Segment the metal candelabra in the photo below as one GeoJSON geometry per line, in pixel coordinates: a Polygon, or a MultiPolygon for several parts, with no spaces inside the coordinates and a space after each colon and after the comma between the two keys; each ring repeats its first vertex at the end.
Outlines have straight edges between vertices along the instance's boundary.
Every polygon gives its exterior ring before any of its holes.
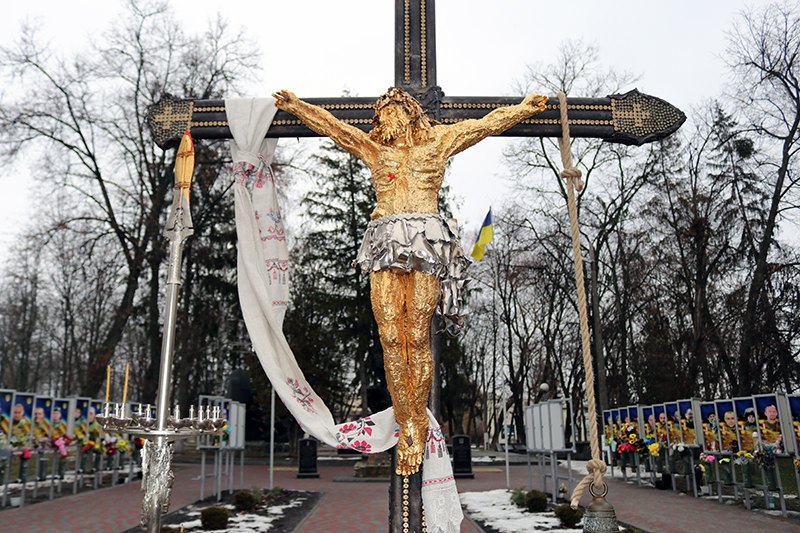
{"type": "Polygon", "coordinates": [[[180,277],[183,247],[187,238],[193,234],[189,203],[191,181],[194,165],[194,152],[192,139],[187,130],[182,139],[176,156],[174,196],[166,226],[165,233],[169,240],[168,274],[159,379],[155,413],[148,406],[128,415],[125,404],[105,404],[102,415],[96,418],[105,430],[125,432],[144,438],[145,442],[142,452],[142,485],[143,495],[141,525],[143,530],[152,533],[160,532],[161,516],[168,511],[171,491],[174,478],[171,466],[173,453],[171,441],[197,435],[219,433],[228,421],[223,419],[220,406],[199,406],[196,416],[194,406],[190,406],[188,418],[181,418],[179,408],[176,404],[171,417],[169,411],[178,296],[181,283],[180,277]]]}

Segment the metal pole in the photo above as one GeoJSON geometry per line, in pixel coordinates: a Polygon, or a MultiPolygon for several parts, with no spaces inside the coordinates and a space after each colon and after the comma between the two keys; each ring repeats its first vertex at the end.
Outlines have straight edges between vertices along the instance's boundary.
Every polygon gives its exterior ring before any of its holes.
{"type": "Polygon", "coordinates": [[[189,207],[189,193],[194,162],[194,153],[191,137],[184,135],[176,155],[174,195],[165,233],[169,240],[169,248],[166,299],[156,409],[156,433],[161,435],[156,436],[147,458],[153,468],[147,468],[147,482],[145,501],[151,496],[147,510],[147,532],[158,533],[161,528],[161,512],[169,498],[170,485],[168,481],[171,468],[171,445],[165,435],[167,430],[172,379],[172,367],[176,332],[177,304],[181,282],[180,278],[183,246],[186,239],[193,234],[192,223],[189,207]],[[157,459],[162,462],[166,460],[167,464],[157,464],[157,459]]]}
{"type": "Polygon", "coordinates": [[[275,390],[273,386],[271,393],[271,404],[270,427],[270,439],[269,462],[269,488],[271,491],[274,487],[274,445],[275,423],[275,390]]]}
{"type": "Polygon", "coordinates": [[[504,386],[503,395],[503,422],[502,426],[505,439],[505,457],[506,479],[506,488],[510,490],[510,480],[509,457],[509,432],[507,426],[507,403],[505,387],[504,386]]]}

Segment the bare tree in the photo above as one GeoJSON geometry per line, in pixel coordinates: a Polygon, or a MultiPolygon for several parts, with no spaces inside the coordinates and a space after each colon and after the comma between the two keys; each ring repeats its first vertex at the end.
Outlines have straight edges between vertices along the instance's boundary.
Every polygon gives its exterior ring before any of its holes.
{"type": "Polygon", "coordinates": [[[764,340],[760,334],[771,329],[764,323],[770,319],[770,305],[767,289],[773,269],[771,257],[775,246],[775,235],[780,219],[797,207],[796,185],[798,176],[794,168],[800,139],[800,5],[796,2],[775,2],[744,13],[730,35],[727,57],[736,80],[732,88],[731,98],[739,105],[748,122],[745,128],[756,132],[764,142],[760,148],[761,178],[770,197],[766,220],[756,222],[757,227],[747,235],[754,263],[745,301],[740,344],[738,354],[739,372],[748,378],[740,381],[735,392],[740,395],[757,392],[762,379],[756,349],[764,340]]]}
{"type": "Polygon", "coordinates": [[[172,156],[154,146],[144,122],[146,108],[170,91],[196,98],[212,98],[235,89],[234,81],[254,67],[255,54],[243,36],[232,34],[220,20],[202,37],[186,37],[164,3],[131,0],[124,14],[88,53],[62,59],[42,45],[32,29],[26,29],[16,46],[0,50],[0,62],[7,77],[32,89],[17,99],[7,97],[0,105],[0,150],[6,160],[21,154],[38,158],[35,176],[57,193],[71,189],[77,200],[68,210],[70,216],[51,218],[42,232],[54,233],[81,223],[85,244],[107,236],[112,255],[120,258],[119,289],[89,360],[79,389],[83,394],[96,395],[105,377],[105,367],[111,360],[135,306],[140,285],[147,282],[147,337],[150,344],[145,371],[145,394],[154,390],[156,366],[160,349],[159,312],[159,273],[166,250],[160,232],[172,187],[172,156]]]}

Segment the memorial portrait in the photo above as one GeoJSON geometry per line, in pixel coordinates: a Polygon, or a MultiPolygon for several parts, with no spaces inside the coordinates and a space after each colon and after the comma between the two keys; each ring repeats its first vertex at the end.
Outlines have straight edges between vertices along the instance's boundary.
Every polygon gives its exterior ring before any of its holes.
{"type": "Polygon", "coordinates": [[[53,408],[53,399],[49,397],[37,396],[34,401],[33,420],[33,442],[35,447],[40,448],[46,448],[50,446],[51,432],[51,420],[53,408]]]}
{"type": "Polygon", "coordinates": [[[91,400],[87,416],[87,432],[89,440],[96,442],[99,442],[104,433],[99,423],[96,419],[96,415],[102,413],[104,403],[99,400],[91,400]]]}
{"type": "Polygon", "coordinates": [[[766,395],[762,396],[755,396],[756,411],[760,436],[763,443],[774,445],[778,444],[782,436],[782,426],[779,416],[777,399],[775,395],[766,395]]]}
{"type": "Polygon", "coordinates": [[[12,445],[16,447],[27,447],[31,445],[32,429],[32,421],[34,406],[34,394],[16,393],[13,400],[12,410],[11,431],[11,435],[10,440],[12,445]]]}
{"type": "Polygon", "coordinates": [[[718,400],[715,402],[717,418],[719,421],[720,452],[737,453],[740,448],[738,437],[738,424],[733,402],[730,400],[718,400]]]}
{"type": "Polygon", "coordinates": [[[631,423],[636,425],[638,432],[639,420],[639,406],[628,406],[628,417],[631,423]]]}
{"type": "Polygon", "coordinates": [[[678,402],[679,417],[682,435],[682,442],[687,445],[694,446],[698,445],[697,434],[695,428],[695,423],[692,400],[684,400],[678,402]]]}
{"type": "Polygon", "coordinates": [[[788,396],[788,400],[792,421],[793,434],[796,442],[796,448],[800,454],[800,396],[792,395],[788,396]]]}
{"type": "Polygon", "coordinates": [[[603,413],[603,422],[604,442],[607,446],[612,441],[613,437],[613,430],[612,432],[613,424],[613,420],[612,415],[610,410],[604,410],[603,413]]]}
{"type": "Polygon", "coordinates": [[[641,408],[641,414],[644,424],[644,438],[649,439],[655,439],[656,431],[656,422],[655,417],[652,406],[645,406],[641,408]]]}
{"type": "Polygon", "coordinates": [[[613,422],[612,430],[615,441],[619,442],[621,437],[620,430],[622,422],[621,414],[619,409],[614,409],[616,410],[612,410],[612,414],[613,422]]]}
{"type": "Polygon", "coordinates": [[[53,408],[51,416],[51,435],[53,439],[55,439],[66,436],[69,436],[69,413],[70,401],[67,399],[55,399],[53,403],[53,408]]]}
{"type": "Polygon", "coordinates": [[[746,397],[744,398],[735,398],[733,401],[738,421],[741,449],[748,452],[753,452],[755,448],[755,443],[758,436],[758,427],[755,403],[753,397],[746,397]],[[754,432],[756,435],[754,439],[754,432]]]}
{"type": "Polygon", "coordinates": [[[90,400],[85,398],[77,398],[74,412],[72,413],[74,437],[78,440],[82,441],[87,438],[87,431],[88,421],[87,417],[90,405],[90,400]]]}
{"type": "Polygon", "coordinates": [[[667,421],[667,432],[670,445],[671,444],[678,444],[683,442],[682,432],[681,431],[681,421],[678,403],[667,403],[665,406],[665,410],[667,421]]]}
{"type": "Polygon", "coordinates": [[[668,441],[668,420],[666,410],[664,404],[658,404],[653,406],[653,412],[656,423],[656,439],[660,442],[666,444],[668,441]]]}
{"type": "Polygon", "coordinates": [[[703,449],[707,452],[715,452],[719,451],[719,425],[716,413],[716,405],[712,402],[700,403],[700,414],[702,422],[703,440],[703,449]]]}
{"type": "Polygon", "coordinates": [[[0,390],[0,442],[6,442],[10,435],[12,411],[14,391],[10,390],[0,390]]]}

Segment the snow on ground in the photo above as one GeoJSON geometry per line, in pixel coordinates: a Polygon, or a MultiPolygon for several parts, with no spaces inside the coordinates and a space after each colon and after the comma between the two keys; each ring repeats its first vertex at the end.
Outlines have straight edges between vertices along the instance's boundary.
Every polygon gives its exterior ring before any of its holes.
{"type": "MultiPolygon", "coordinates": [[[[303,497],[299,497],[284,505],[276,505],[268,507],[269,516],[257,514],[243,513],[229,518],[228,522],[229,526],[228,529],[214,530],[220,533],[255,533],[267,531],[271,528],[273,522],[281,517],[286,509],[299,506],[307,498],[303,497]]],[[[175,527],[195,533],[203,532],[201,520],[198,518],[189,521],[185,521],[175,525],[169,524],[171,527],[175,527]]],[[[187,516],[195,517],[199,517],[201,513],[197,506],[190,506],[187,510],[187,516]]],[[[228,504],[221,506],[233,511],[235,506],[228,504]]]]}
{"type": "Polygon", "coordinates": [[[463,506],[470,516],[499,531],[506,533],[514,533],[522,531],[541,531],[551,533],[575,533],[579,529],[565,529],[560,526],[560,522],[555,516],[553,512],[537,513],[529,513],[518,507],[511,502],[511,491],[502,489],[483,492],[467,492],[459,494],[463,506]]]}

